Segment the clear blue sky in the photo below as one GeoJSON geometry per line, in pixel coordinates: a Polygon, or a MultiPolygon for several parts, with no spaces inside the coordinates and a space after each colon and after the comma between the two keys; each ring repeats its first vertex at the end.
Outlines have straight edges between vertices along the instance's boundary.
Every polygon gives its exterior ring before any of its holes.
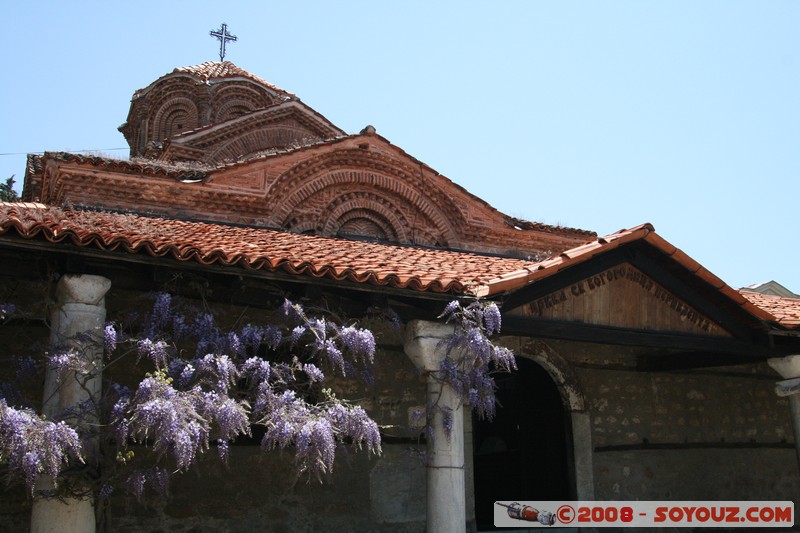
{"type": "MultiPolygon", "coordinates": [[[[0,56],[0,153],[98,149],[113,157],[127,157],[126,142],[116,129],[126,119],[131,93],[175,68],[217,59],[218,43],[207,34],[225,21],[239,40],[229,46],[228,60],[291,92],[351,134],[372,123],[384,137],[507,214],[537,221],[590,229],[602,235],[649,221],[666,238],[734,287],[773,279],[800,293],[798,226],[800,199],[800,2],[772,1],[434,2],[429,1],[151,2],[4,2],[3,46],[0,56]]],[[[0,155],[0,178],[24,176],[24,155],[0,155]]]]}

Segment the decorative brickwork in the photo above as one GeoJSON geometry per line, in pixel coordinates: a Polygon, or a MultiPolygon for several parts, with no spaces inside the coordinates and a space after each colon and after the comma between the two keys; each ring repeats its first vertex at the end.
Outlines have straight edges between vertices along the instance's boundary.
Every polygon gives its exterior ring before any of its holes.
{"type": "Polygon", "coordinates": [[[197,106],[190,98],[182,97],[176,97],[168,100],[159,107],[155,113],[153,118],[151,130],[148,136],[151,139],[158,141],[166,140],[184,131],[190,130],[199,126],[199,115],[197,106]]]}
{"type": "MultiPolygon", "coordinates": [[[[295,100],[294,96],[239,68],[229,62],[217,63],[212,62],[192,67],[178,69],[164,76],[146,88],[135,92],[127,122],[119,128],[130,145],[132,157],[140,156],[163,158],[164,143],[183,133],[192,131],[205,126],[227,123],[235,123],[239,118],[286,101],[295,100]]],[[[273,145],[258,147],[248,145],[249,153],[275,146],[273,145]]]]}
{"type": "Polygon", "coordinates": [[[64,154],[48,154],[34,163],[26,176],[25,197],[57,206],[72,205],[266,227],[318,235],[366,238],[388,242],[495,253],[537,260],[594,239],[595,233],[516,220],[501,213],[376,134],[374,128],[368,126],[362,134],[350,136],[291,94],[227,62],[213,62],[177,69],[134,93],[127,123],[120,127],[137,159],[129,162],[64,154]]]}

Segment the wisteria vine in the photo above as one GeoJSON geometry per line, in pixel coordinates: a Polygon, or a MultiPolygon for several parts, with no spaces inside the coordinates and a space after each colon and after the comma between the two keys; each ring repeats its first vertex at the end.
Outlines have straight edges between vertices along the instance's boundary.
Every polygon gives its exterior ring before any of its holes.
{"type": "MultiPolygon", "coordinates": [[[[167,490],[170,473],[189,470],[204,452],[215,446],[221,459],[227,461],[231,444],[240,436],[252,437],[254,427],[262,427],[261,449],[292,448],[298,472],[321,478],[332,470],[338,447],[349,446],[380,455],[381,439],[378,426],[361,407],[338,399],[326,385],[331,372],[346,378],[369,379],[376,349],[374,334],[353,324],[341,324],[329,317],[308,315],[301,305],[286,300],[276,313],[277,321],[261,325],[247,324],[232,330],[223,330],[210,313],[190,311],[166,293],[157,294],[151,311],[139,320],[136,335],[114,323],[107,324],[102,332],[105,357],[102,366],[73,349],[48,354],[42,367],[57,371],[61,379],[107,370],[126,356],[135,356],[139,365],[150,370],[136,386],[106,383],[103,398],[96,398],[86,412],[100,412],[99,435],[80,435],[63,421],[76,419],[76,407],[54,420],[45,420],[32,410],[7,404],[10,394],[0,394],[0,464],[6,463],[10,475],[24,481],[32,494],[42,474],[56,479],[84,460],[83,453],[89,438],[98,438],[112,448],[113,466],[98,474],[100,496],[109,496],[118,484],[141,497],[148,486],[160,492],[167,490]],[[145,469],[136,469],[133,458],[141,450],[154,451],[155,463],[145,469]],[[125,474],[109,477],[108,472],[125,474]]],[[[12,306],[2,306],[0,320],[13,312],[12,306]]]]}
{"type": "MultiPolygon", "coordinates": [[[[344,324],[325,315],[313,316],[298,304],[285,300],[269,322],[223,329],[211,313],[193,310],[167,293],[158,293],[151,310],[137,320],[107,324],[101,333],[105,353],[104,362],[90,361],[77,349],[50,352],[39,368],[56,370],[61,379],[100,372],[107,381],[112,372],[106,372],[126,357],[135,357],[138,365],[149,372],[137,383],[104,383],[102,398],[93,398],[90,406],[77,406],[48,421],[29,408],[14,404],[10,386],[0,387],[0,464],[6,464],[10,476],[23,481],[32,494],[43,474],[55,480],[83,465],[90,439],[99,440],[110,463],[98,464],[91,489],[105,499],[120,485],[141,498],[148,487],[162,494],[167,491],[171,474],[188,470],[213,446],[223,462],[229,459],[230,446],[238,437],[252,437],[257,427],[262,450],[292,449],[297,471],[319,479],[331,472],[339,447],[349,446],[375,454],[382,453],[379,427],[363,408],[337,398],[329,386],[329,375],[360,379],[370,384],[377,342],[371,332],[352,323],[344,324]],[[64,422],[79,419],[81,410],[91,416],[96,432],[88,436],[85,425],[77,431],[64,422]],[[135,458],[153,452],[144,469],[135,458]]],[[[455,326],[453,335],[446,341],[446,354],[437,377],[451,386],[481,417],[493,417],[496,408],[493,370],[515,370],[514,353],[489,339],[501,330],[501,315],[496,303],[476,301],[466,305],[451,301],[439,318],[455,326]]],[[[12,305],[0,305],[0,322],[15,311],[12,305]]],[[[449,436],[449,412],[442,415],[449,436]]],[[[428,415],[441,407],[427,405],[428,415]]],[[[23,360],[27,369],[33,366],[30,359],[23,360]]]]}
{"type": "MultiPolygon", "coordinates": [[[[513,352],[508,348],[493,342],[490,337],[500,332],[502,321],[500,310],[495,302],[473,301],[465,305],[455,299],[447,305],[439,318],[455,326],[454,333],[445,341],[446,355],[440,363],[438,378],[453,388],[464,403],[470,405],[480,418],[493,419],[496,408],[495,383],[492,372],[509,372],[517,368],[513,352]]],[[[442,415],[445,432],[448,437],[452,428],[452,415],[445,409],[442,415]]],[[[429,413],[445,408],[434,404],[426,407],[429,413]]]]}

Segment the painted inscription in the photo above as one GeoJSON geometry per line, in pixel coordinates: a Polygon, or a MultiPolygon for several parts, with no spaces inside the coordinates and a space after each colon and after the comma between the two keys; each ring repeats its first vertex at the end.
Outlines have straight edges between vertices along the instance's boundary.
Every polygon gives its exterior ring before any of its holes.
{"type": "Polygon", "coordinates": [[[575,298],[579,298],[605,285],[621,282],[638,284],[644,291],[671,309],[683,319],[708,332],[712,331],[716,326],[703,316],[661,287],[648,277],[633,267],[621,265],[582,280],[568,287],[545,296],[534,301],[530,305],[530,310],[534,315],[541,316],[545,310],[575,298]]]}

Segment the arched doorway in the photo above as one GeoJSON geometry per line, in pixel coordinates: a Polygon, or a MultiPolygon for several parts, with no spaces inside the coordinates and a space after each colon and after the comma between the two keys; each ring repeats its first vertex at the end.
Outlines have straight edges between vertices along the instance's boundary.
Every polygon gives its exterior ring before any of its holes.
{"type": "Polygon", "coordinates": [[[473,450],[475,518],[479,530],[493,529],[494,502],[565,500],[573,500],[575,495],[573,478],[570,411],[566,409],[557,385],[545,369],[531,359],[517,357],[517,372],[496,375],[498,407],[493,421],[473,419],[473,450]]]}

